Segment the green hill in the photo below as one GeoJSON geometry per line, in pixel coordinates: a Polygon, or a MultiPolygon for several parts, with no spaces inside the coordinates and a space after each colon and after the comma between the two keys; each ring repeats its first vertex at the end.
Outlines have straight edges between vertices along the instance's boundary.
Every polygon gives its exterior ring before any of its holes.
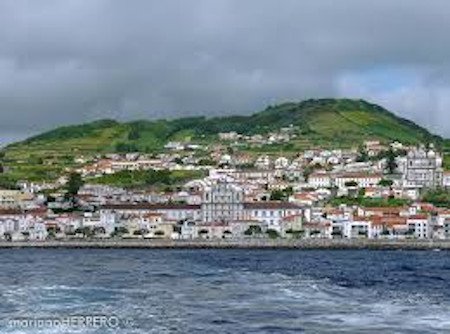
{"type": "MultiPolygon", "coordinates": [[[[187,141],[210,144],[218,140],[218,133],[232,131],[247,135],[263,134],[293,125],[297,128],[298,137],[286,145],[274,146],[277,151],[299,151],[313,146],[330,147],[347,147],[354,146],[366,139],[378,139],[386,142],[396,140],[406,143],[433,142],[441,144],[443,140],[410,121],[396,116],[380,106],[361,100],[339,99],[318,99],[305,101],[298,103],[287,103],[268,107],[263,111],[247,116],[233,116],[209,118],[205,117],[182,118],[171,120],[144,120],[125,123],[120,123],[113,120],[102,120],[86,124],[62,127],[8,146],[5,150],[4,164],[9,168],[9,175],[13,178],[52,178],[59,174],[64,168],[73,165],[73,157],[79,155],[90,155],[98,153],[135,151],[150,152],[159,152],[168,141],[187,141]]],[[[271,150],[273,147],[264,147],[259,150],[271,150]]]]}

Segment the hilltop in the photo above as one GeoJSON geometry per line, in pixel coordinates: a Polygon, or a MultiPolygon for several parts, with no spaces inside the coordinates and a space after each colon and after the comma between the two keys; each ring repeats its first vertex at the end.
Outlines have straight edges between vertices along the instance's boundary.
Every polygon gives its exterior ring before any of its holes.
{"type": "MultiPolygon", "coordinates": [[[[80,125],[66,126],[32,137],[24,141],[10,145],[4,149],[5,164],[9,169],[11,177],[18,178],[30,175],[34,178],[51,178],[61,172],[63,168],[71,165],[75,156],[98,154],[113,152],[125,152],[138,151],[152,153],[160,152],[168,141],[179,141],[208,144],[213,144],[219,141],[219,133],[233,131],[245,135],[265,134],[285,127],[294,126],[298,134],[295,140],[283,145],[275,145],[277,152],[299,151],[312,147],[349,147],[357,145],[368,139],[376,139],[386,142],[397,140],[407,144],[414,144],[432,142],[442,145],[443,139],[410,121],[399,117],[380,106],[361,100],[339,99],[316,99],[295,103],[286,103],[268,107],[264,110],[248,116],[204,117],[195,117],[170,120],[143,120],[123,123],[112,120],[102,120],[80,125]]],[[[263,146],[258,152],[272,149],[263,146]]]]}

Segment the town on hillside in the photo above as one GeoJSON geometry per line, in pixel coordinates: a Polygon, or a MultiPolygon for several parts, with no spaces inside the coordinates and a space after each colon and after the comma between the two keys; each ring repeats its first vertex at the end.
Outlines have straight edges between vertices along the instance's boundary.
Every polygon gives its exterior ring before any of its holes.
{"type": "Polygon", "coordinates": [[[223,143],[209,149],[206,156],[197,154],[203,146],[178,142],[169,142],[162,153],[154,155],[139,153],[107,154],[88,157],[80,155],[75,158],[79,167],[71,170],[52,182],[32,182],[24,180],[17,183],[17,189],[0,189],[0,241],[29,241],[90,239],[169,239],[173,240],[272,239],[280,238],[293,239],[323,238],[330,239],[450,239],[450,172],[443,169],[443,154],[433,145],[408,146],[399,142],[385,143],[375,140],[367,141],[359,147],[351,149],[310,149],[292,156],[285,156],[281,153],[249,154],[235,150],[231,144],[243,140],[256,144],[264,142],[288,142],[293,134],[286,128],[265,138],[261,136],[244,137],[235,132],[218,134],[223,143]]]}

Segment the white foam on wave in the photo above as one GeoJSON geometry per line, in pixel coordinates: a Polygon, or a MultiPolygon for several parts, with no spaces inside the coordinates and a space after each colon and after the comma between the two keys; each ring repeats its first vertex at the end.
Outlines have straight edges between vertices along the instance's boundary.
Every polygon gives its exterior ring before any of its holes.
{"type": "Polygon", "coordinates": [[[294,315],[298,317],[298,324],[307,331],[321,332],[325,328],[334,328],[340,332],[356,333],[366,331],[370,332],[383,331],[401,333],[407,333],[416,331],[420,328],[422,333],[432,333],[438,331],[450,332],[450,302],[438,300],[433,295],[415,292],[378,291],[375,289],[346,287],[335,284],[328,279],[318,279],[300,275],[291,276],[278,273],[267,274],[247,271],[238,273],[238,281],[245,281],[261,291],[270,291],[270,295],[264,294],[266,298],[252,301],[255,307],[262,306],[266,301],[275,305],[282,305],[289,308],[294,315]]]}
{"type": "Polygon", "coordinates": [[[337,326],[342,330],[350,332],[368,330],[381,329],[399,332],[406,332],[422,328],[424,332],[438,330],[445,330],[450,332],[450,304],[437,303],[431,296],[425,294],[402,292],[381,294],[370,289],[348,288],[333,284],[328,280],[312,280],[301,277],[287,277],[278,292],[288,299],[298,299],[299,315],[303,313],[309,314],[307,321],[324,325],[337,326]]]}

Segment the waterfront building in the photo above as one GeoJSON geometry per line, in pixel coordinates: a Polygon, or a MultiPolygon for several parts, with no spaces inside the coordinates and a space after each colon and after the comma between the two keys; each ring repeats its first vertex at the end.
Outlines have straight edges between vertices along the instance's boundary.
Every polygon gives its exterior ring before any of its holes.
{"type": "Polygon", "coordinates": [[[204,189],[203,196],[203,200],[201,206],[202,216],[202,220],[204,223],[213,222],[225,222],[241,220],[243,219],[243,208],[244,192],[242,188],[236,185],[220,179],[217,183],[204,189]]]}
{"type": "Polygon", "coordinates": [[[412,235],[416,238],[420,239],[424,239],[429,237],[429,216],[425,214],[417,214],[419,215],[415,215],[408,217],[407,221],[408,229],[409,233],[412,235]]]}

